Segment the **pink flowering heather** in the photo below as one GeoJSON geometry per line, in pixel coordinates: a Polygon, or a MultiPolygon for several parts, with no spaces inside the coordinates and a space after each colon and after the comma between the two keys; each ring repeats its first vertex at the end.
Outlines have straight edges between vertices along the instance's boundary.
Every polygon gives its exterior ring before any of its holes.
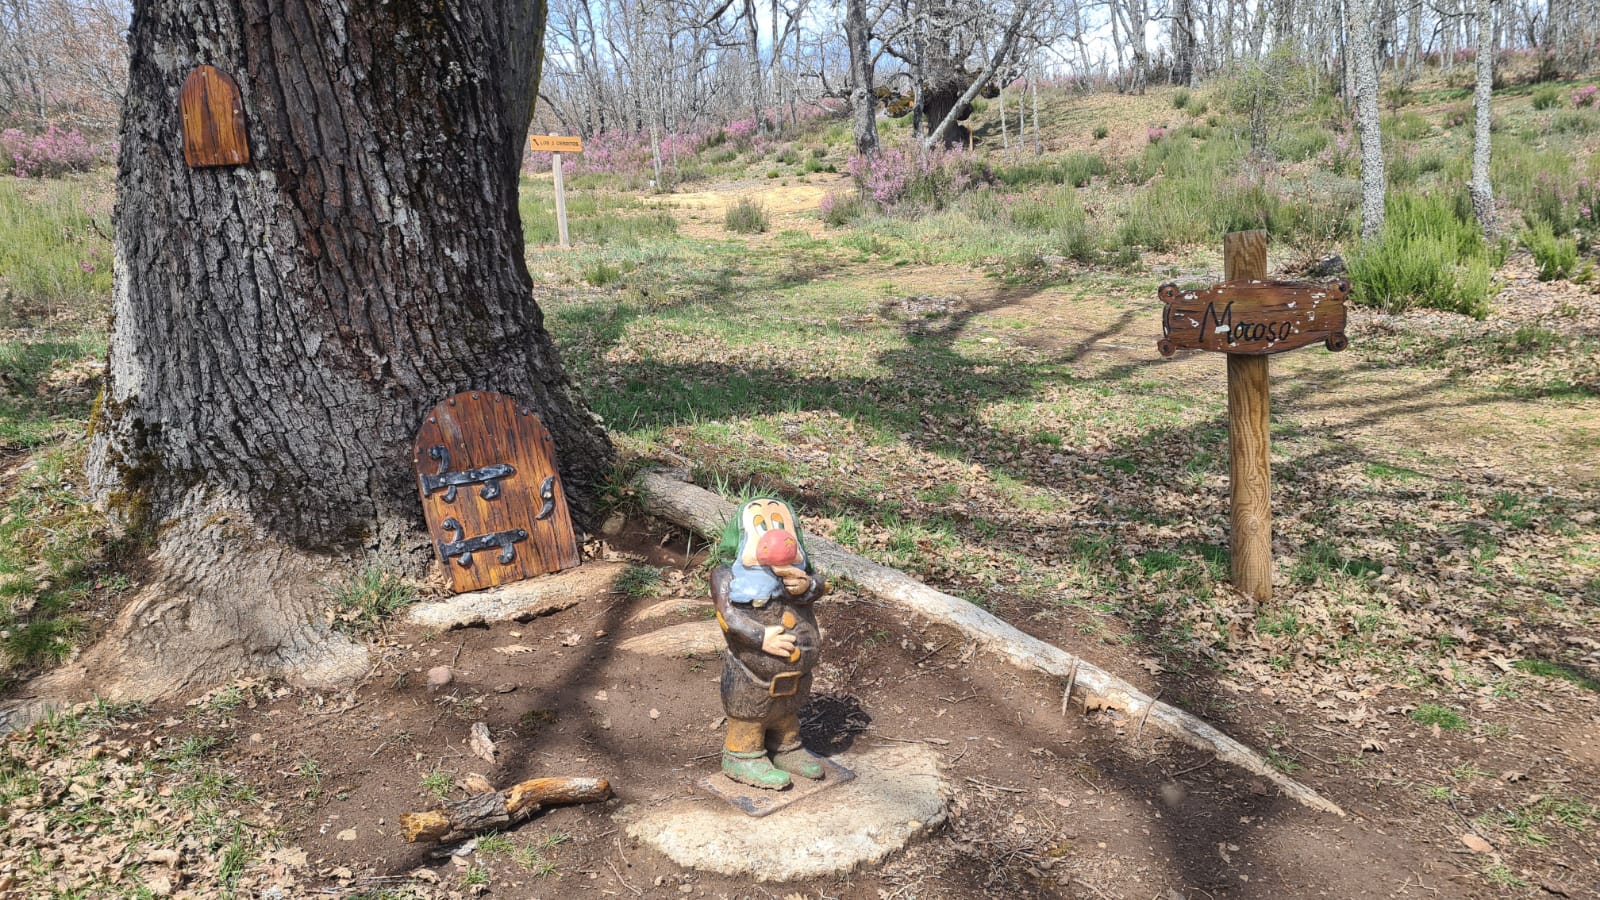
{"type": "Polygon", "coordinates": [[[52,125],[40,133],[28,134],[16,129],[8,129],[0,133],[0,148],[9,159],[13,173],[20,177],[54,177],[71,172],[88,171],[97,160],[97,149],[76,130],[64,130],[52,125]]]}
{"type": "Polygon", "coordinates": [[[1147,142],[1150,144],[1156,144],[1168,136],[1169,130],[1164,127],[1150,127],[1147,132],[1147,142]]]}
{"type": "Polygon", "coordinates": [[[965,151],[938,148],[918,154],[895,148],[884,148],[870,158],[854,156],[848,161],[846,171],[854,178],[863,197],[887,213],[906,203],[915,203],[926,207],[939,208],[969,188],[982,174],[965,151]]]}
{"type": "Polygon", "coordinates": [[[1571,99],[1574,107],[1581,108],[1595,106],[1597,94],[1600,94],[1600,86],[1590,84],[1572,92],[1571,99]]]}

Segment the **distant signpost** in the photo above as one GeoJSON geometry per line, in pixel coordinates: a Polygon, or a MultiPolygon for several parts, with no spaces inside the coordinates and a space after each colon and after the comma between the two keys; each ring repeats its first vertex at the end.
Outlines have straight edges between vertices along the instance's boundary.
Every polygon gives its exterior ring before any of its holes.
{"type": "Polygon", "coordinates": [[[1272,596],[1268,355],[1323,342],[1330,351],[1341,351],[1347,346],[1345,302],[1350,289],[1346,280],[1330,284],[1266,280],[1266,230],[1230,233],[1224,237],[1225,281],[1203,290],[1183,290],[1170,283],[1160,286],[1159,296],[1163,303],[1163,336],[1157,346],[1161,355],[1170,357],[1179,349],[1227,353],[1230,454],[1230,548],[1232,581],[1236,589],[1262,602],[1272,596]]]}
{"type": "Polygon", "coordinates": [[[561,247],[566,250],[570,247],[563,179],[562,153],[582,153],[582,138],[577,136],[530,135],[529,140],[530,149],[535,152],[548,152],[552,154],[554,187],[559,237],[561,247]]]}

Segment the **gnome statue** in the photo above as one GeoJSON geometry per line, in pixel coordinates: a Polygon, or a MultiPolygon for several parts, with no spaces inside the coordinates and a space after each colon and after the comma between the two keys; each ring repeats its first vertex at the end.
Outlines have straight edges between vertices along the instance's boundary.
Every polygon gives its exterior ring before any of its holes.
{"type": "Polygon", "coordinates": [[[727,642],[720,694],[728,720],[721,770],[732,780],[759,788],[783,791],[795,777],[820,781],[825,771],[820,761],[802,747],[798,713],[808,696],[820,650],[819,632],[812,604],[828,592],[827,582],[813,574],[793,509],[783,500],[760,498],[745,502],[723,536],[722,557],[730,561],[715,568],[709,578],[718,620],[727,642]]]}

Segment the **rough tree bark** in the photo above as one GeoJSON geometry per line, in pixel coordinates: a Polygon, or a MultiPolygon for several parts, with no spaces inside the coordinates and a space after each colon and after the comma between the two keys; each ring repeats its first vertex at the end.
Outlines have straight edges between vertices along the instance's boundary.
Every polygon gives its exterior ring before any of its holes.
{"type": "Polygon", "coordinates": [[[1361,234],[1363,240],[1375,240],[1381,235],[1384,223],[1385,173],[1381,139],[1379,105],[1379,84],[1372,30],[1372,0],[1347,0],[1354,81],[1356,114],[1361,146],[1361,234]]]}
{"type": "Polygon", "coordinates": [[[1494,214],[1494,203],[1490,175],[1491,153],[1491,96],[1493,84],[1493,30],[1489,0],[1476,0],[1475,9],[1477,36],[1476,82],[1474,106],[1475,122],[1472,178],[1469,191],[1476,219],[1486,238],[1494,238],[1497,232],[1494,214]]]}
{"type": "Polygon", "coordinates": [[[411,468],[410,445],[421,415],[441,398],[471,388],[502,391],[531,404],[552,432],[574,515],[582,522],[595,508],[594,486],[609,473],[614,456],[603,430],[569,383],[530,292],[518,214],[518,172],[542,59],[544,0],[385,2],[381,0],[137,0],[130,31],[131,73],[121,135],[112,330],[105,395],[94,419],[89,478],[111,512],[152,543],[154,578],[81,661],[34,684],[35,695],[161,696],[232,677],[278,673],[310,683],[338,682],[364,671],[365,651],[324,625],[327,585],[366,563],[420,573],[430,560],[411,468]],[[253,161],[243,167],[190,169],[183,162],[176,98],[187,71],[200,63],[231,71],[241,87],[253,161]]]}
{"type": "Polygon", "coordinates": [[[876,97],[874,91],[875,68],[870,44],[871,33],[866,14],[866,0],[847,0],[845,27],[849,52],[851,83],[850,99],[856,153],[864,157],[873,155],[878,151],[879,142],[876,121],[876,97]]]}

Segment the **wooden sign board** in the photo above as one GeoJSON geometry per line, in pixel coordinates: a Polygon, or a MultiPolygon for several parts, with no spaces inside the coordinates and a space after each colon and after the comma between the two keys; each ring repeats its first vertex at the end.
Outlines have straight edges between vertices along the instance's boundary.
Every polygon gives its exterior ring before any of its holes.
{"type": "Polygon", "coordinates": [[[191,168],[241,165],[249,163],[251,158],[245,127],[242,101],[238,85],[230,75],[212,66],[202,65],[190,72],[181,88],[179,99],[185,161],[191,168]]]}
{"type": "Polygon", "coordinates": [[[1170,283],[1160,286],[1159,295],[1164,304],[1163,337],[1157,344],[1160,354],[1171,357],[1177,350],[1187,349],[1248,355],[1265,355],[1300,348],[1322,340],[1331,351],[1342,351],[1347,345],[1345,304],[1350,285],[1345,280],[1332,284],[1248,279],[1224,282],[1203,290],[1182,290],[1170,283]]]}
{"type": "Polygon", "coordinates": [[[448,571],[456,593],[486,588],[577,566],[580,555],[556,466],[551,435],[532,411],[504,395],[488,392],[463,392],[433,407],[419,430],[413,450],[420,496],[437,555],[448,571]]]}
{"type": "Polygon", "coordinates": [[[582,152],[582,138],[577,136],[530,135],[529,140],[530,149],[535,152],[558,152],[575,153],[582,152]]]}

